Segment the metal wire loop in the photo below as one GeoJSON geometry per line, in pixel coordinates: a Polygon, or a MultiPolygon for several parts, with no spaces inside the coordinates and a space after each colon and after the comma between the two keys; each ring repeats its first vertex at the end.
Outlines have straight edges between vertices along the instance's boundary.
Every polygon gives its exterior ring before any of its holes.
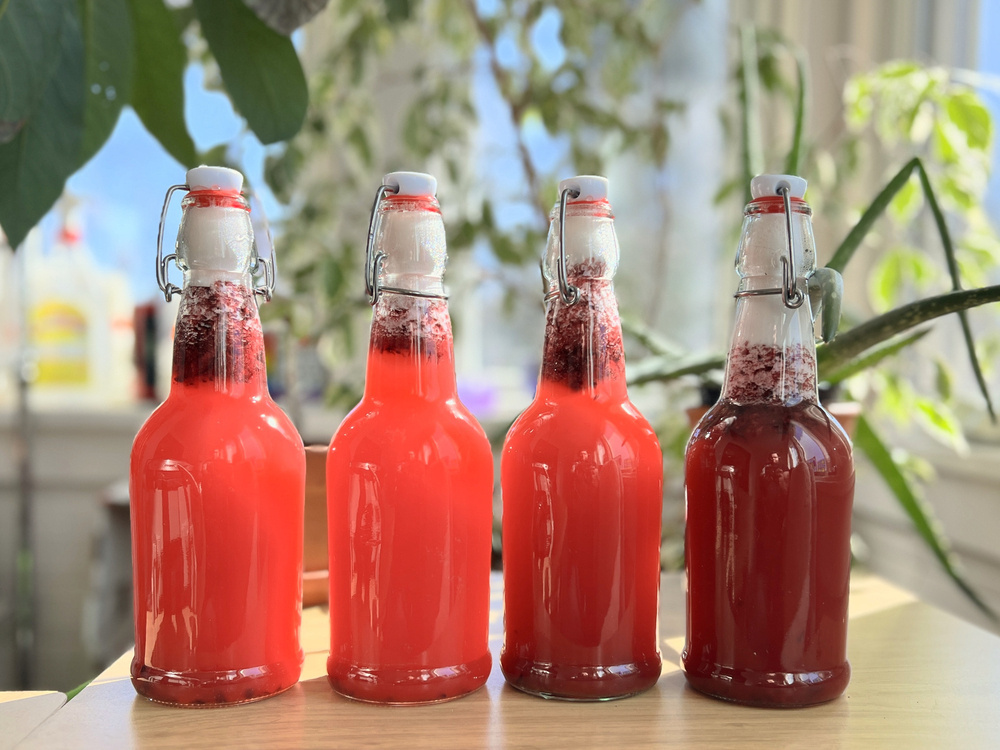
{"type": "Polygon", "coordinates": [[[156,277],[158,285],[164,295],[166,301],[170,302],[173,294],[182,292],[181,288],[169,282],[169,270],[167,264],[171,261],[176,262],[176,252],[163,257],[162,245],[165,223],[171,197],[176,190],[189,190],[188,185],[184,184],[170,186],[166,193],[159,224],[156,251],[156,277]]]}
{"type": "Polygon", "coordinates": [[[782,269],[782,286],[767,288],[738,291],[733,296],[739,298],[780,294],[784,305],[790,309],[796,309],[802,306],[806,297],[798,287],[794,261],[794,248],[791,218],[791,205],[788,184],[781,184],[778,188],[778,193],[783,197],[786,237],[787,255],[780,258],[782,269]]]}
{"type": "Polygon", "coordinates": [[[565,218],[567,201],[569,197],[576,198],[580,196],[580,190],[573,188],[566,188],[560,193],[559,218],[559,255],[557,267],[557,274],[560,298],[565,305],[571,306],[579,300],[580,294],[579,289],[568,282],[566,251],[565,246],[565,218]]]}
{"type": "Polygon", "coordinates": [[[384,184],[379,186],[371,211],[366,248],[365,263],[365,289],[370,305],[375,306],[383,291],[408,296],[423,298],[448,300],[447,295],[436,293],[381,285],[378,280],[382,266],[387,256],[383,251],[375,252],[375,237],[378,227],[378,209],[386,194],[394,194],[398,192],[398,187],[384,184]]]}

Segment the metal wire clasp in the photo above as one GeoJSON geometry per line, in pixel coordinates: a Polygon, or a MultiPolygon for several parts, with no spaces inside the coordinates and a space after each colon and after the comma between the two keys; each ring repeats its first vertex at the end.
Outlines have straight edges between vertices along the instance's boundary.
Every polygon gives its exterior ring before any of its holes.
{"type": "Polygon", "coordinates": [[[580,196],[580,190],[571,187],[563,190],[560,195],[559,216],[559,254],[557,268],[557,275],[560,298],[565,305],[571,306],[579,300],[580,296],[579,289],[568,282],[567,263],[565,245],[565,220],[567,200],[569,197],[576,198],[580,196]]]}
{"type": "Polygon", "coordinates": [[[396,186],[381,184],[377,190],[371,210],[365,256],[365,284],[366,292],[370,305],[374,306],[378,301],[383,291],[414,297],[447,300],[447,295],[431,292],[381,285],[378,278],[382,265],[386,258],[386,253],[380,251],[375,253],[375,237],[378,226],[378,209],[386,194],[396,194],[400,188],[396,186]]]}
{"type": "Polygon", "coordinates": [[[167,264],[171,261],[176,262],[177,254],[173,253],[163,257],[162,246],[165,222],[171,197],[176,190],[189,190],[189,186],[184,184],[170,186],[166,193],[159,224],[156,251],[156,277],[158,285],[164,295],[166,301],[170,302],[173,294],[182,292],[181,288],[169,282],[169,272],[167,264]]]}
{"type": "MultiPolygon", "coordinates": [[[[156,263],[156,279],[166,301],[170,302],[174,293],[180,293],[182,289],[169,281],[169,264],[172,260],[177,266],[177,253],[172,253],[164,256],[162,247],[165,224],[171,198],[174,192],[178,190],[190,191],[188,184],[178,184],[167,188],[158,229],[156,263]]],[[[266,258],[259,255],[255,228],[252,251],[254,262],[250,269],[252,277],[263,272],[263,284],[253,287],[253,293],[262,296],[268,303],[272,298],[277,275],[276,258],[273,242],[269,227],[264,224],[270,250],[270,257],[266,258]]]]}
{"type": "Polygon", "coordinates": [[[784,305],[790,309],[796,309],[802,306],[806,297],[798,287],[794,259],[794,247],[791,218],[790,187],[786,184],[780,184],[776,191],[782,196],[784,209],[787,252],[787,257],[782,256],[780,260],[782,267],[782,284],[781,288],[776,287],[741,291],[735,293],[734,297],[744,297],[780,294],[784,305]]]}

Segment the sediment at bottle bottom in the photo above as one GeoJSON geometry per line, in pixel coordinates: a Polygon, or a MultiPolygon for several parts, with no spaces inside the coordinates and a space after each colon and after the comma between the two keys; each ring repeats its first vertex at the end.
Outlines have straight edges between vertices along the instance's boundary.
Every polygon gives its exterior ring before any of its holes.
{"type": "Polygon", "coordinates": [[[746,705],[775,708],[797,708],[824,703],[839,697],[845,690],[850,680],[851,671],[848,661],[832,669],[826,670],[795,672],[758,672],[711,664],[692,665],[685,659],[684,666],[686,679],[692,688],[711,697],[746,705]]]}
{"type": "Polygon", "coordinates": [[[382,704],[409,705],[438,703],[460,698],[476,690],[485,684],[492,668],[492,655],[488,651],[480,657],[466,663],[432,668],[372,668],[336,661],[330,656],[327,663],[328,682],[336,693],[357,701],[382,704]]]}
{"type": "Polygon", "coordinates": [[[157,703],[186,708],[212,708],[258,701],[283,692],[296,684],[301,674],[301,660],[294,662],[277,663],[241,669],[213,671],[179,672],[160,669],[144,665],[134,666],[132,672],[132,683],[138,694],[157,703]]]}
{"type": "Polygon", "coordinates": [[[619,699],[638,694],[652,687],[659,678],[662,667],[662,659],[658,654],[655,658],[642,662],[611,665],[558,665],[526,659],[501,657],[501,666],[506,680],[513,687],[524,692],[542,697],[571,701],[601,701],[619,699]]]}

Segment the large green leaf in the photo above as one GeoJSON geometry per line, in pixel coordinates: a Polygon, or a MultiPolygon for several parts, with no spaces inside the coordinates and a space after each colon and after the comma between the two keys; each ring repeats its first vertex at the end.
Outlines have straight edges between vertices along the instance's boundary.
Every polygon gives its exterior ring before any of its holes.
{"type": "Polygon", "coordinates": [[[0,222],[12,246],[17,247],[31,229],[44,215],[60,196],[66,179],[78,167],[84,120],[84,95],[82,71],[84,64],[83,38],[75,6],[71,2],[64,7],[59,48],[61,52],[56,70],[41,94],[38,106],[12,140],[0,146],[0,222]]]}
{"type": "Polygon", "coordinates": [[[48,2],[10,2],[0,19],[0,144],[13,138],[38,105],[44,91],[60,60],[59,47],[66,11],[72,9],[72,0],[52,0],[48,2]]]}
{"type": "Polygon", "coordinates": [[[80,156],[74,167],[84,164],[99,150],[111,135],[124,105],[129,99],[132,86],[132,26],[126,0],[79,0],[80,16],[84,42],[85,65],[83,73],[85,90],[84,111],[84,130],[80,156]]]}
{"type": "Polygon", "coordinates": [[[161,0],[129,0],[133,31],[133,60],[135,81],[141,84],[133,87],[130,103],[146,128],[173,157],[186,167],[197,166],[196,149],[185,125],[183,76],[188,60],[187,51],[171,13],[161,0]]]}
{"type": "Polygon", "coordinates": [[[235,107],[246,119],[250,128],[264,144],[287,140],[296,134],[303,123],[308,103],[308,91],[305,76],[291,40],[268,27],[240,0],[194,0],[203,34],[219,66],[223,81],[235,107]]]}
{"type": "Polygon", "coordinates": [[[917,532],[934,554],[943,569],[978,608],[996,622],[998,616],[982,599],[964,578],[947,538],[941,530],[940,524],[935,517],[932,508],[919,496],[897,464],[883,441],[863,415],[858,418],[853,444],[863,452],[886,483],[901,507],[913,523],[917,532]]]}
{"type": "MultiPolygon", "coordinates": [[[[328,4],[329,0],[243,0],[257,16],[270,27],[281,34],[287,35],[313,18],[328,4]]],[[[387,9],[390,20],[393,10],[391,3],[387,9]]]]}

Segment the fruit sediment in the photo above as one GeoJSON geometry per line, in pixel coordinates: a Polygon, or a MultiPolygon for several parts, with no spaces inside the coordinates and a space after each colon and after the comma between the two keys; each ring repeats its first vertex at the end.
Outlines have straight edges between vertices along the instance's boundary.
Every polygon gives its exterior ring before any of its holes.
{"type": "Polygon", "coordinates": [[[181,300],[174,338],[173,381],[185,383],[217,381],[224,383],[248,383],[262,377],[265,360],[261,325],[253,292],[244,284],[218,280],[210,286],[191,286],[186,289],[181,300]]]}
{"type": "Polygon", "coordinates": [[[567,280],[580,291],[580,298],[574,305],[566,305],[559,296],[554,299],[547,312],[546,329],[541,376],[543,384],[556,383],[572,390],[583,388],[597,388],[601,382],[623,382],[624,368],[624,354],[620,321],[612,283],[605,263],[597,259],[590,259],[567,269],[567,280]]]}
{"type": "Polygon", "coordinates": [[[241,285],[218,282],[211,287],[188,287],[176,330],[174,382],[168,400],[156,410],[137,435],[132,453],[130,491],[132,514],[136,641],[131,678],[138,694],[163,703],[200,707],[253,701],[287,689],[298,681],[302,660],[300,644],[304,462],[301,440],[289,420],[266,396],[260,326],[251,292],[241,285]]]}
{"type": "Polygon", "coordinates": [[[699,424],[688,446],[685,469],[687,502],[686,559],[688,582],[688,636],[683,658],[687,679],[696,689],[727,700],[766,706],[801,706],[831,700],[844,690],[851,674],[846,655],[850,522],[855,477],[849,441],[840,426],[815,401],[815,368],[810,347],[777,348],[760,345],[736,345],[731,354],[724,397],[699,424]]]}
{"type": "Polygon", "coordinates": [[[357,700],[384,703],[431,703],[459,697],[483,685],[492,667],[488,639],[492,503],[492,460],[484,431],[456,398],[451,332],[446,303],[383,294],[374,313],[364,399],[345,419],[333,441],[327,464],[331,603],[331,653],[326,668],[334,690],[357,700]]]}
{"type": "Polygon", "coordinates": [[[662,457],[652,428],[627,399],[620,325],[611,280],[604,277],[605,264],[591,260],[568,269],[568,278],[580,291],[580,301],[569,307],[556,298],[549,308],[539,396],[512,426],[505,443],[502,466],[505,598],[505,639],[501,659],[504,676],[513,686],[530,693],[573,700],[599,700],[632,695],[653,686],[662,669],[656,630],[658,600],[662,457]]]}

